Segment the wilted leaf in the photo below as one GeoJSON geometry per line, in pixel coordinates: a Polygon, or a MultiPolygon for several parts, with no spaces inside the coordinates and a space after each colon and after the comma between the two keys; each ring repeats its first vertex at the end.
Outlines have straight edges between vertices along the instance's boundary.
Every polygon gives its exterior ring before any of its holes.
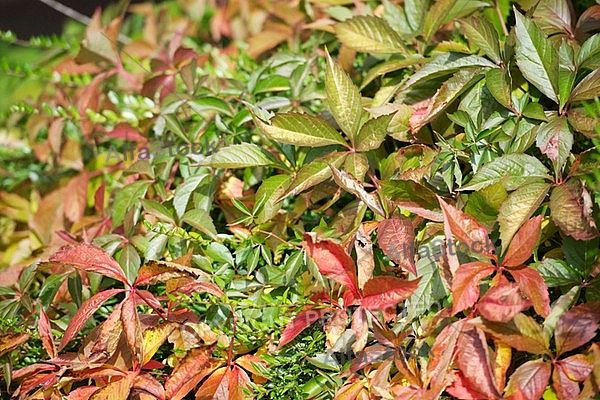
{"type": "Polygon", "coordinates": [[[365,231],[364,226],[362,223],[358,228],[356,232],[355,242],[354,246],[356,253],[358,276],[358,283],[359,289],[363,289],[365,283],[373,277],[373,273],[375,266],[373,250],[373,245],[369,235],[365,231]]]}
{"type": "Polygon", "coordinates": [[[337,309],[329,319],[323,328],[323,329],[326,334],[326,345],[328,349],[332,348],[346,329],[348,322],[348,315],[345,309],[337,309]]]}

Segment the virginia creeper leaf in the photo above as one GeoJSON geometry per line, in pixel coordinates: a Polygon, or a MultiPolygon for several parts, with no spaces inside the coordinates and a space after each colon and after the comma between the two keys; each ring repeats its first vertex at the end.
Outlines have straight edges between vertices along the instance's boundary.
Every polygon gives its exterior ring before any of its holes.
{"type": "Polygon", "coordinates": [[[379,222],[378,233],[378,241],[379,245],[385,254],[393,261],[401,267],[412,273],[413,275],[417,275],[417,272],[414,260],[415,246],[415,242],[414,227],[410,219],[401,215],[395,215],[390,218],[379,222]]]}
{"type": "Polygon", "coordinates": [[[515,267],[522,265],[531,257],[539,239],[541,228],[541,215],[528,220],[520,229],[514,237],[502,262],[502,266],[515,267]]]}

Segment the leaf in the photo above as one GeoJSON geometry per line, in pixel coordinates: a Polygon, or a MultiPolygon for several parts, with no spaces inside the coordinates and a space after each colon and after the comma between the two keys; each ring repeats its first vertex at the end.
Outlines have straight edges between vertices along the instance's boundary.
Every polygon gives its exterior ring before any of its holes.
{"type": "Polygon", "coordinates": [[[492,287],[481,297],[477,304],[477,311],[486,319],[490,321],[501,322],[509,322],[520,312],[529,308],[531,304],[528,300],[524,299],[520,293],[519,286],[515,283],[504,281],[503,283],[492,287]]]}
{"type": "Polygon", "coordinates": [[[416,182],[409,180],[388,180],[379,182],[382,193],[396,205],[415,214],[434,221],[439,222],[443,221],[443,215],[441,211],[439,203],[434,192],[428,188],[416,182]]]}
{"type": "Polygon", "coordinates": [[[323,120],[306,114],[294,113],[286,113],[284,114],[278,114],[271,119],[271,125],[267,124],[254,117],[255,124],[270,138],[279,142],[289,144],[301,146],[316,147],[339,144],[346,146],[348,145],[341,135],[323,120]]]}
{"type": "Polygon", "coordinates": [[[81,220],[84,215],[87,199],[89,176],[84,170],[84,172],[71,179],[66,186],[65,191],[64,205],[65,217],[72,222],[77,222],[81,220]]]}
{"type": "Polygon", "coordinates": [[[532,156],[524,154],[510,154],[496,158],[479,169],[468,184],[458,190],[472,190],[476,191],[503,180],[506,190],[514,190],[524,185],[538,182],[544,179],[550,179],[547,173],[546,167],[536,158],[532,156]]]}
{"type": "Polygon", "coordinates": [[[494,247],[489,238],[487,230],[478,223],[476,219],[447,203],[441,197],[437,196],[444,215],[444,223],[450,230],[455,237],[461,242],[467,245],[470,251],[477,252],[489,257],[493,257],[494,247]]]}
{"type": "Polygon", "coordinates": [[[504,250],[508,247],[514,235],[519,229],[524,222],[528,220],[535,211],[542,203],[551,185],[546,183],[533,183],[522,187],[507,196],[499,209],[498,220],[500,227],[500,236],[504,250]]]}
{"type": "Polygon", "coordinates": [[[3,356],[8,353],[27,342],[30,338],[29,334],[25,333],[0,333],[0,356],[3,356]]]}
{"type": "Polygon", "coordinates": [[[349,152],[346,156],[343,165],[339,169],[347,172],[361,182],[364,180],[365,176],[369,169],[369,160],[365,153],[349,152]]]}
{"type": "Polygon", "coordinates": [[[409,78],[403,86],[404,89],[424,82],[456,72],[461,69],[472,67],[480,67],[497,68],[495,64],[482,57],[471,55],[466,55],[459,53],[444,53],[431,60],[409,78]]]}
{"type": "Polygon", "coordinates": [[[562,111],[571,96],[572,89],[577,75],[577,69],[574,58],[575,58],[573,47],[569,44],[567,40],[563,38],[559,48],[559,71],[558,76],[559,100],[560,98],[559,107],[559,111],[562,111]]]}
{"type": "Polygon", "coordinates": [[[489,398],[497,398],[501,397],[496,384],[491,364],[490,356],[488,347],[484,333],[476,327],[462,330],[457,342],[457,353],[456,362],[459,368],[470,387],[489,398]]]}
{"type": "Polygon", "coordinates": [[[535,8],[533,15],[534,19],[538,25],[547,35],[551,35],[559,33],[572,36],[572,11],[573,11],[566,0],[550,0],[548,1],[540,2],[535,8]]]}
{"type": "Polygon", "coordinates": [[[410,272],[414,275],[417,275],[417,272],[414,260],[415,250],[415,242],[414,227],[410,219],[401,215],[395,215],[380,222],[378,228],[378,243],[384,253],[388,257],[402,268],[410,272]]]}
{"type": "Polygon", "coordinates": [[[313,259],[318,268],[320,273],[330,278],[349,289],[354,294],[360,296],[358,288],[356,267],[352,259],[340,245],[330,240],[325,240],[315,241],[312,235],[305,232],[303,246],[307,253],[307,255],[313,259]]]}
{"type": "Polygon", "coordinates": [[[495,267],[488,263],[478,261],[460,265],[455,274],[452,281],[452,288],[453,302],[452,313],[455,314],[471,307],[478,301],[480,292],[479,289],[480,282],[495,271],[495,267]]]}
{"type": "Polygon", "coordinates": [[[185,356],[175,367],[171,373],[167,378],[164,385],[166,398],[173,400],[183,399],[200,381],[214,369],[214,364],[211,360],[211,355],[216,345],[210,345],[189,350],[185,356]]]}
{"type": "Polygon", "coordinates": [[[67,264],[84,271],[97,273],[115,279],[128,285],[128,281],[120,265],[103,250],[95,246],[88,244],[79,244],[74,246],[65,246],[58,250],[54,255],[50,257],[49,262],[67,264]]]}
{"type": "Polygon", "coordinates": [[[525,263],[532,255],[540,236],[541,226],[541,214],[527,221],[520,229],[511,241],[507,252],[502,262],[502,266],[512,267],[516,267],[525,263]]]}
{"type": "Polygon", "coordinates": [[[274,165],[276,162],[272,155],[253,143],[241,143],[243,144],[232,145],[221,149],[216,153],[208,157],[199,163],[198,165],[209,166],[216,168],[240,168],[264,166],[274,165]]]}
{"type": "Polygon", "coordinates": [[[557,364],[553,371],[552,375],[553,387],[556,392],[559,399],[576,399],[580,392],[579,384],[569,378],[562,364],[557,364]]]}
{"type": "Polygon", "coordinates": [[[40,307],[40,316],[38,322],[38,332],[41,338],[43,347],[46,351],[49,357],[52,358],[56,357],[56,349],[52,333],[51,324],[49,319],[46,313],[42,307],[40,307]]]}
{"type": "Polygon", "coordinates": [[[315,309],[310,308],[302,311],[285,327],[280,337],[279,343],[277,348],[280,349],[298,336],[302,331],[322,318],[333,309],[329,308],[315,309]]]}
{"type": "Polygon", "coordinates": [[[511,269],[510,272],[513,277],[518,284],[521,290],[531,301],[535,310],[540,316],[547,317],[550,311],[550,305],[548,289],[542,277],[535,269],[529,267],[525,267],[520,269],[511,269]]]}
{"type": "Polygon", "coordinates": [[[361,152],[378,149],[384,141],[387,134],[387,129],[390,122],[395,114],[387,114],[369,120],[363,125],[355,139],[355,147],[356,151],[361,152]]]}
{"type": "Polygon", "coordinates": [[[586,40],[581,46],[581,48],[577,56],[577,64],[579,69],[593,69],[600,68],[600,33],[597,33],[586,40]]]}
{"type": "Polygon", "coordinates": [[[561,315],[556,326],[555,333],[556,357],[575,349],[585,344],[596,336],[596,332],[599,327],[600,315],[600,302],[596,301],[577,306],[567,311],[561,315]]]}
{"type": "Polygon", "coordinates": [[[589,74],[575,87],[571,93],[570,101],[573,102],[591,100],[597,97],[600,97],[600,69],[596,69],[591,73],[589,74]]]}
{"type": "Polygon", "coordinates": [[[132,387],[134,383],[134,379],[136,375],[134,373],[130,373],[121,379],[117,381],[113,381],[104,386],[93,394],[90,398],[90,400],[126,400],[130,398],[129,395],[132,387]]]}
{"type": "Polygon", "coordinates": [[[570,179],[565,183],[554,188],[550,197],[550,207],[552,220],[560,229],[565,234],[573,237],[578,240],[589,240],[600,236],[598,229],[592,215],[592,201],[590,195],[582,184],[578,179],[570,179]]]}
{"type": "Polygon", "coordinates": [[[97,293],[82,304],[73,317],[67,327],[58,348],[59,353],[69,341],[74,338],[76,334],[80,332],[85,323],[105,301],[119,293],[126,291],[123,289],[107,289],[107,290],[97,293]]]}
{"type": "Polygon", "coordinates": [[[140,398],[144,398],[144,395],[152,396],[156,399],[161,400],[165,400],[165,392],[163,387],[161,383],[155,378],[149,374],[139,374],[135,379],[133,386],[133,390],[140,394],[140,398]]]}
{"type": "Polygon", "coordinates": [[[356,141],[358,133],[362,123],[362,119],[363,111],[360,93],[352,81],[336,62],[335,64],[327,52],[327,64],[325,78],[325,85],[327,96],[328,104],[332,114],[339,127],[347,134],[352,144],[356,146],[356,141]]]}
{"type": "Polygon", "coordinates": [[[536,142],[537,147],[552,160],[557,177],[569,156],[573,145],[573,134],[566,118],[562,116],[550,120],[551,121],[547,123],[539,126],[537,131],[536,142]]]}
{"type": "Polygon", "coordinates": [[[278,202],[288,197],[297,195],[307,189],[325,181],[332,177],[332,171],[329,165],[339,168],[347,157],[347,153],[333,153],[321,158],[316,159],[309,163],[303,165],[301,169],[297,171],[285,194],[278,199],[278,202]]]}
{"type": "Polygon", "coordinates": [[[370,310],[385,310],[386,308],[395,307],[400,302],[408,298],[416,289],[420,280],[419,278],[411,281],[390,276],[378,276],[368,281],[365,285],[363,292],[364,297],[360,301],[361,306],[370,310]]]}
{"type": "Polygon", "coordinates": [[[209,175],[205,173],[197,175],[187,177],[184,182],[179,184],[175,189],[173,201],[173,206],[176,212],[177,217],[180,218],[184,215],[191,195],[198,187],[203,181],[209,177],[209,175]]]}
{"type": "Polygon", "coordinates": [[[142,366],[146,364],[151,360],[158,350],[165,342],[167,338],[177,327],[177,323],[162,323],[144,330],[143,335],[143,353],[142,366]]]}
{"type": "Polygon", "coordinates": [[[243,388],[248,388],[250,380],[246,372],[241,369],[236,364],[231,367],[227,366],[218,369],[210,376],[206,380],[199,389],[196,394],[196,400],[243,400],[247,398],[244,394],[243,388]]]}
{"type": "Polygon", "coordinates": [[[326,323],[323,328],[323,329],[326,334],[326,345],[327,349],[331,349],[345,331],[348,323],[348,315],[345,309],[336,309],[333,314],[326,323]]]}
{"type": "Polygon", "coordinates": [[[499,43],[499,37],[495,28],[487,19],[479,17],[472,17],[464,21],[463,21],[461,25],[465,32],[465,36],[470,42],[474,44],[486,55],[492,59],[496,64],[500,64],[502,61],[501,53],[499,43]]]}
{"type": "Polygon", "coordinates": [[[363,79],[359,89],[363,89],[376,78],[387,73],[396,71],[413,65],[417,63],[424,58],[420,55],[414,54],[407,57],[403,57],[398,59],[393,58],[387,61],[385,61],[369,69],[369,70],[363,79]]]}
{"type": "Polygon", "coordinates": [[[520,13],[515,8],[516,26],[516,62],[523,76],[545,95],[558,104],[558,76],[559,62],[558,53],[550,41],[538,26],[531,20],[520,13]]]}
{"type": "Polygon", "coordinates": [[[511,108],[512,104],[511,91],[512,93],[511,80],[508,72],[506,69],[498,68],[494,68],[487,71],[485,77],[485,84],[491,94],[498,103],[507,108],[511,108]]]}
{"type": "Polygon", "coordinates": [[[347,172],[339,170],[333,166],[330,166],[332,173],[335,182],[346,191],[355,195],[369,207],[373,211],[382,216],[385,216],[386,214],[376,193],[370,193],[365,191],[363,184],[347,172]]]}
{"type": "Polygon", "coordinates": [[[122,224],[126,213],[132,207],[138,203],[140,199],[144,198],[147,191],[152,182],[150,181],[138,181],[128,185],[119,191],[118,191],[113,201],[112,214],[113,226],[118,226],[122,224]]]}
{"type": "Polygon", "coordinates": [[[546,362],[542,359],[538,359],[526,362],[515,370],[509,380],[505,392],[505,396],[510,396],[518,393],[522,396],[515,398],[532,399],[541,399],[544,392],[549,381],[552,367],[550,362],[546,362]]]}
{"type": "Polygon", "coordinates": [[[373,277],[373,272],[375,267],[375,263],[373,249],[373,244],[369,236],[366,232],[363,224],[360,224],[357,230],[354,242],[354,246],[356,254],[356,261],[358,273],[358,285],[361,290],[364,288],[364,284],[373,277]]]}
{"type": "Polygon", "coordinates": [[[257,191],[255,198],[259,201],[264,201],[263,206],[256,215],[256,223],[261,224],[266,222],[274,218],[282,207],[282,203],[278,202],[279,198],[285,195],[291,180],[291,176],[282,174],[269,177],[270,178],[265,179],[257,191]]]}
{"type": "Polygon", "coordinates": [[[216,238],[217,234],[217,231],[214,225],[212,218],[209,213],[208,213],[202,209],[196,208],[198,209],[192,209],[188,211],[182,216],[181,221],[188,224],[211,237],[212,238],[216,238]]]}
{"type": "Polygon", "coordinates": [[[141,261],[140,257],[137,251],[133,245],[127,243],[123,248],[120,253],[118,258],[121,266],[124,272],[127,277],[129,282],[133,282],[134,281],[140,267],[141,261]]]}
{"type": "Polygon", "coordinates": [[[429,9],[425,15],[423,26],[423,32],[425,35],[426,41],[429,41],[437,31],[441,25],[448,21],[448,19],[457,15],[450,12],[457,3],[457,0],[445,0],[434,2],[430,9],[429,9]]]}
{"type": "Polygon", "coordinates": [[[336,34],[341,43],[350,48],[360,52],[377,53],[400,53],[409,54],[401,38],[388,24],[385,20],[372,16],[358,16],[339,23],[334,26],[336,34]]]}
{"type": "Polygon", "coordinates": [[[560,260],[549,258],[545,258],[534,266],[543,278],[548,287],[571,286],[581,284],[582,278],[580,274],[568,264],[562,260],[560,260]]]}
{"type": "Polygon", "coordinates": [[[135,297],[131,291],[122,303],[121,314],[121,321],[127,344],[132,354],[136,359],[137,362],[143,362],[143,355],[141,347],[143,344],[143,338],[140,325],[140,321],[136,310],[135,297]]]}
{"type": "Polygon", "coordinates": [[[182,265],[174,262],[149,260],[139,270],[134,286],[154,285],[160,283],[164,283],[172,279],[187,277],[195,278],[204,276],[207,277],[208,275],[199,269],[182,265]]]}
{"type": "Polygon", "coordinates": [[[538,355],[550,354],[549,343],[549,339],[539,324],[533,318],[521,313],[517,313],[512,321],[508,322],[495,322],[483,320],[480,325],[482,329],[491,335],[496,339],[518,351],[526,352],[538,355]]]}
{"type": "Polygon", "coordinates": [[[555,328],[559,318],[566,310],[570,308],[577,299],[579,295],[581,287],[577,286],[574,286],[566,293],[558,298],[552,305],[550,313],[543,323],[544,331],[549,338],[554,334],[555,328]]]}

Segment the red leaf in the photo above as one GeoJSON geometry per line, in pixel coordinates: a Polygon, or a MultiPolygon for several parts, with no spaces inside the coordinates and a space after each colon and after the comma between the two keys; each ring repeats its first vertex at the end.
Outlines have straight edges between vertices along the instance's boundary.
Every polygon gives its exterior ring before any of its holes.
{"type": "Polygon", "coordinates": [[[286,327],[283,331],[280,338],[278,349],[290,342],[305,329],[333,310],[332,308],[325,308],[323,309],[306,309],[299,313],[286,327]]]}
{"type": "Polygon", "coordinates": [[[458,338],[461,334],[461,330],[464,324],[464,320],[460,320],[450,325],[446,326],[437,337],[430,351],[430,360],[427,365],[427,373],[426,384],[430,382],[430,387],[431,399],[438,398],[442,392],[449,383],[447,377],[448,372],[451,368],[451,365],[454,358],[458,338]]]}
{"type": "Polygon", "coordinates": [[[479,285],[481,281],[495,271],[495,267],[488,263],[478,261],[460,265],[452,281],[453,308],[452,312],[455,314],[471,307],[476,303],[479,297],[479,285]]]}
{"type": "Polygon", "coordinates": [[[232,368],[228,367],[223,367],[214,372],[202,385],[199,389],[196,396],[196,400],[244,400],[246,397],[242,388],[248,388],[250,379],[244,370],[235,365],[232,368]]]}
{"type": "Polygon", "coordinates": [[[121,400],[130,399],[129,395],[134,382],[135,376],[133,373],[127,375],[123,378],[117,381],[112,381],[94,393],[90,398],[90,400],[106,400],[110,399],[121,400]]]}
{"type": "Polygon", "coordinates": [[[118,263],[107,253],[103,250],[95,246],[88,244],[81,244],[74,246],[66,246],[57,251],[48,261],[70,265],[88,272],[98,273],[122,282],[128,285],[127,279],[118,263]]]}
{"type": "Polygon", "coordinates": [[[458,338],[457,347],[457,364],[470,388],[486,395],[486,398],[497,398],[501,397],[497,387],[490,361],[489,351],[484,333],[479,329],[475,327],[474,328],[463,330],[458,338]]]}
{"type": "Polygon", "coordinates": [[[583,345],[596,336],[596,332],[599,327],[600,311],[600,301],[583,304],[575,307],[567,311],[561,315],[556,326],[555,335],[556,352],[557,357],[564,353],[579,347],[583,345]]]}
{"type": "Polygon", "coordinates": [[[215,345],[211,345],[198,348],[191,349],[173,370],[166,380],[164,385],[165,389],[165,396],[171,400],[178,400],[182,399],[207,375],[215,368],[211,362],[210,358],[215,345]]]}
{"type": "Polygon", "coordinates": [[[352,319],[351,328],[356,338],[356,342],[352,346],[353,351],[355,354],[363,350],[367,343],[368,337],[368,323],[366,311],[363,307],[359,307],[353,314],[352,319]]]}
{"type": "Polygon", "coordinates": [[[523,224],[523,225],[515,235],[510,243],[508,250],[502,262],[502,266],[513,267],[522,266],[531,256],[540,236],[541,224],[542,215],[532,218],[523,224]]]}
{"type": "Polygon", "coordinates": [[[87,172],[84,169],[84,172],[72,178],[66,186],[64,201],[64,214],[67,219],[72,222],[77,222],[81,220],[84,215],[87,199],[87,193],[89,177],[87,172]]]}
{"type": "Polygon", "coordinates": [[[580,382],[585,380],[593,370],[593,364],[590,359],[586,356],[582,354],[576,354],[566,358],[559,361],[558,363],[562,365],[569,379],[580,382]]]}
{"type": "Polygon", "coordinates": [[[494,247],[489,238],[487,230],[483,226],[478,223],[476,219],[452,206],[445,202],[442,198],[438,196],[439,201],[444,215],[444,223],[449,226],[452,233],[459,241],[468,245],[470,251],[482,254],[489,257],[493,257],[493,251],[494,247]]]}
{"type": "Polygon", "coordinates": [[[420,278],[410,281],[390,276],[378,276],[366,282],[363,292],[364,297],[360,300],[360,304],[364,307],[371,310],[383,310],[390,307],[394,307],[400,302],[411,296],[413,292],[417,289],[420,278]]]}
{"type": "Polygon", "coordinates": [[[417,272],[414,260],[414,242],[415,238],[413,225],[410,219],[404,216],[395,215],[392,218],[381,221],[378,228],[378,241],[381,248],[386,255],[393,261],[416,276],[417,272]]]}
{"type": "Polygon", "coordinates": [[[519,269],[514,269],[509,271],[512,275],[522,291],[531,301],[535,310],[540,316],[547,317],[550,311],[550,305],[548,289],[543,279],[537,270],[527,267],[519,269]]]}
{"type": "Polygon", "coordinates": [[[488,399],[489,397],[472,388],[467,378],[460,372],[456,372],[454,381],[450,387],[446,388],[446,392],[458,399],[465,400],[477,400],[488,399]]]}
{"type": "Polygon", "coordinates": [[[98,387],[94,386],[82,386],[84,387],[79,387],[71,391],[67,397],[68,400],[88,400],[91,396],[92,394],[98,390],[98,387]]]}
{"type": "Polygon", "coordinates": [[[578,396],[580,392],[580,388],[578,383],[570,379],[569,378],[563,366],[560,363],[556,365],[552,374],[553,386],[557,394],[557,397],[561,400],[569,400],[574,399],[578,396]]]}
{"type": "Polygon", "coordinates": [[[200,282],[196,281],[184,285],[175,290],[178,292],[189,296],[194,293],[205,292],[213,295],[219,297],[225,296],[224,292],[220,288],[219,286],[213,283],[207,282],[200,282]]]}
{"type": "Polygon", "coordinates": [[[550,378],[552,365],[542,359],[537,360],[529,361],[517,368],[510,378],[504,395],[509,396],[520,393],[524,399],[541,399],[550,378]]]}
{"type": "Polygon", "coordinates": [[[127,298],[122,303],[123,305],[121,311],[121,321],[126,340],[129,347],[137,362],[142,362],[142,358],[143,356],[140,347],[143,340],[140,328],[140,323],[135,306],[135,297],[131,291],[127,298]]]}
{"type": "Polygon", "coordinates": [[[52,333],[50,321],[47,316],[43,308],[40,305],[40,316],[38,324],[38,331],[42,340],[42,344],[48,355],[52,358],[56,357],[56,352],[55,345],[52,333]]]}
{"type": "Polygon", "coordinates": [[[593,203],[590,195],[579,179],[572,178],[565,183],[555,187],[552,191],[549,203],[553,222],[557,225],[564,234],[571,236],[577,240],[590,240],[600,236],[593,217],[593,203]]]}
{"type": "Polygon", "coordinates": [[[117,294],[126,291],[123,289],[109,289],[98,293],[83,303],[77,311],[69,324],[59,345],[58,351],[61,351],[64,347],[81,329],[85,323],[107,299],[117,294]]]}
{"type": "Polygon", "coordinates": [[[489,321],[504,322],[508,322],[512,320],[515,315],[531,306],[531,302],[523,298],[519,289],[518,284],[506,281],[501,284],[490,288],[482,297],[477,304],[477,309],[480,314],[489,321]]]}
{"type": "Polygon", "coordinates": [[[126,141],[133,141],[143,143],[147,142],[148,138],[141,135],[139,130],[125,123],[120,123],[111,131],[105,135],[111,138],[123,139],[126,141]]]}
{"type": "Polygon", "coordinates": [[[341,246],[329,240],[323,240],[314,242],[312,236],[308,234],[304,234],[305,241],[303,244],[309,257],[313,259],[321,273],[346,287],[360,297],[358,288],[356,268],[354,262],[341,246]]]}

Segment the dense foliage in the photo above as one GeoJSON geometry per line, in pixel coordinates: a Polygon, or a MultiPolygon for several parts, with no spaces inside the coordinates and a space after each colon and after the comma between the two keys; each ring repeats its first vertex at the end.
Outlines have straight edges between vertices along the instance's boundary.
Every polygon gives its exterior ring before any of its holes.
{"type": "Polygon", "coordinates": [[[195,0],[126,6],[126,2],[94,15],[89,27],[69,26],[61,38],[32,38],[28,43],[3,32],[0,87],[7,95],[1,100],[0,233],[0,357],[4,372],[3,390],[17,399],[407,399],[588,399],[600,396],[600,251],[596,212],[600,204],[596,142],[600,124],[600,4],[573,5],[566,0],[508,0],[303,1],[215,1],[195,0]]]}

